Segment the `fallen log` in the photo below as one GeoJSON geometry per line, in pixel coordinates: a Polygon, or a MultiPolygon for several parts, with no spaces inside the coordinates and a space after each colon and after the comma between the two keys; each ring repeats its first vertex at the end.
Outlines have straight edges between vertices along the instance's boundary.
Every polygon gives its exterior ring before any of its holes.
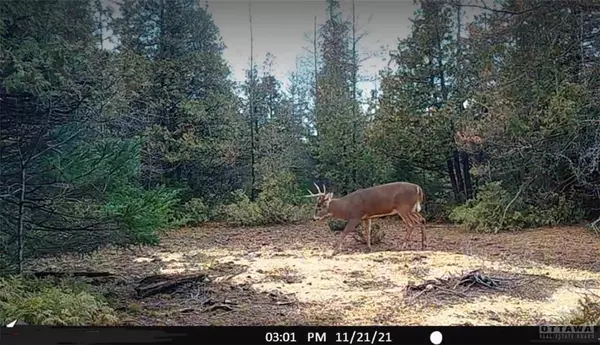
{"type": "Polygon", "coordinates": [[[147,277],[141,280],[135,288],[138,298],[143,298],[161,293],[171,292],[181,285],[192,282],[200,282],[204,281],[206,277],[206,273],[202,273],[198,274],[178,275],[155,275],[147,277]]]}
{"type": "Polygon", "coordinates": [[[211,306],[210,306],[205,310],[209,312],[218,310],[231,311],[234,309],[229,305],[225,304],[216,304],[211,306]]]}
{"type": "Polygon", "coordinates": [[[100,277],[110,277],[115,275],[109,272],[66,272],[44,271],[34,272],[33,271],[32,275],[39,278],[50,277],[48,276],[57,277],[87,277],[91,278],[100,277]]]}

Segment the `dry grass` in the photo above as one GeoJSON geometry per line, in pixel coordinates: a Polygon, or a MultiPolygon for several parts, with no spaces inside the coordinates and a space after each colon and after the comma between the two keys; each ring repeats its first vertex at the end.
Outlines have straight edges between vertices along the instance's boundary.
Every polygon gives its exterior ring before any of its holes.
{"type": "Polygon", "coordinates": [[[348,236],[343,254],[330,256],[336,236],[323,223],[257,228],[228,228],[217,225],[171,232],[164,238],[160,247],[138,249],[134,251],[105,250],[84,260],[67,257],[34,263],[37,269],[52,268],[56,270],[108,270],[123,275],[125,283],[117,290],[122,299],[124,316],[130,324],[175,325],[291,325],[295,324],[330,325],[451,325],[458,324],[491,325],[532,324],[562,320],[565,315],[578,311],[580,298],[589,293],[600,294],[600,265],[596,255],[600,252],[600,241],[583,228],[552,228],[498,235],[469,234],[453,228],[428,227],[428,251],[398,251],[404,232],[398,229],[398,222],[382,221],[387,237],[369,253],[365,253],[367,247],[348,236]],[[511,287],[505,291],[485,290],[468,291],[465,296],[426,296],[410,303],[404,292],[408,284],[462,273],[479,268],[489,274],[520,279],[520,285],[511,287]],[[130,286],[143,277],[155,273],[172,273],[206,270],[211,278],[208,285],[188,287],[188,291],[170,295],[159,295],[132,302],[130,286]],[[225,303],[230,309],[210,308],[225,303]]]}

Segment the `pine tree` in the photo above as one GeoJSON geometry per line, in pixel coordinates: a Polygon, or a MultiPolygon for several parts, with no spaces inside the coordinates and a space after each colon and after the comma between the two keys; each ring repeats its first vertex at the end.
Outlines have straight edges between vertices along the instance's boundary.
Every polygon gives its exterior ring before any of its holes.
{"type": "Polygon", "coordinates": [[[167,1],[163,0],[140,1],[128,0],[121,6],[122,18],[115,21],[114,30],[120,37],[119,51],[130,61],[139,61],[138,69],[142,72],[132,77],[142,79],[142,89],[134,88],[126,100],[132,113],[130,119],[141,122],[133,128],[133,135],[143,134],[147,138],[143,153],[145,185],[167,184],[175,185],[183,183],[193,196],[212,199],[224,197],[228,192],[241,186],[243,179],[243,168],[236,163],[241,154],[241,144],[238,139],[242,132],[242,119],[237,112],[237,100],[233,92],[233,85],[227,80],[230,72],[222,56],[224,46],[210,14],[194,0],[167,1]]]}

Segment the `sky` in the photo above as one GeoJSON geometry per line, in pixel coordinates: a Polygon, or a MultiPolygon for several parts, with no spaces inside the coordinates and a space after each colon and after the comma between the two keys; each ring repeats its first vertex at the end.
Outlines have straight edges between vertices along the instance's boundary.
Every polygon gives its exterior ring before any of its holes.
{"type": "MultiPolygon", "coordinates": [[[[306,49],[312,49],[312,43],[306,39],[307,35],[311,37],[314,31],[314,20],[316,15],[318,26],[324,24],[326,17],[326,0],[251,0],[252,25],[254,48],[254,59],[260,66],[269,52],[275,56],[274,75],[286,84],[289,73],[295,71],[297,57],[309,54],[306,49]]],[[[387,49],[396,49],[398,38],[405,38],[410,32],[411,24],[409,19],[413,14],[415,7],[412,0],[355,0],[355,7],[358,27],[367,34],[360,40],[358,49],[364,54],[378,52],[380,56],[370,58],[361,64],[361,74],[370,77],[376,77],[379,71],[387,65],[387,49]]],[[[250,50],[249,2],[241,0],[211,0],[209,4],[209,9],[227,47],[224,53],[226,59],[231,65],[234,79],[241,82],[244,78],[244,71],[249,68],[250,50]]],[[[351,1],[342,1],[341,6],[345,16],[351,18],[351,1]]],[[[362,82],[361,88],[366,91],[374,88],[375,82],[362,82]]]]}
{"type": "MultiPolygon", "coordinates": [[[[311,48],[312,43],[306,39],[307,35],[312,37],[315,15],[319,26],[325,23],[326,17],[326,0],[252,0],[250,5],[249,0],[198,0],[202,3],[208,2],[208,9],[211,13],[226,46],[224,56],[230,65],[233,79],[239,82],[244,80],[245,70],[249,69],[250,53],[250,33],[249,8],[252,8],[252,23],[254,42],[254,61],[261,66],[268,52],[275,57],[273,73],[286,87],[289,73],[296,70],[297,57],[308,54],[306,49],[311,48]]],[[[359,50],[364,54],[379,52],[380,56],[372,57],[361,63],[360,75],[375,78],[380,70],[387,65],[388,49],[395,50],[399,38],[405,38],[410,32],[411,24],[409,19],[413,14],[415,7],[413,0],[355,0],[355,9],[359,30],[367,34],[359,41],[359,50]]],[[[352,1],[341,1],[342,11],[347,18],[351,18],[352,1]]],[[[376,86],[376,81],[361,82],[360,88],[366,91],[365,96],[376,86]]],[[[110,0],[103,0],[115,8],[114,2],[110,0]]]]}

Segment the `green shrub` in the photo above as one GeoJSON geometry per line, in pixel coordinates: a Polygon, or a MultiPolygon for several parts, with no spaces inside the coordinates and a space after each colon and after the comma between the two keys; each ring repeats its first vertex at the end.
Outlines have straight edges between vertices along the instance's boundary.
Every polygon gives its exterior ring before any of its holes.
{"type": "Polygon", "coordinates": [[[242,225],[261,225],[266,223],[262,216],[262,211],[257,202],[251,202],[248,196],[243,191],[239,190],[233,193],[238,200],[238,201],[223,208],[224,217],[231,223],[242,225]]]}
{"type": "Polygon", "coordinates": [[[178,201],[177,196],[178,192],[161,188],[146,190],[142,188],[128,186],[120,189],[109,196],[109,201],[104,207],[104,212],[105,216],[117,222],[126,233],[127,237],[135,243],[152,244],[158,244],[158,231],[166,229],[173,225],[175,221],[174,207],[178,201]]]}
{"type": "Polygon", "coordinates": [[[249,197],[242,191],[235,192],[234,197],[238,200],[234,203],[223,207],[224,218],[228,221],[235,224],[246,226],[254,226],[274,224],[296,223],[308,219],[313,208],[303,200],[291,174],[282,173],[275,176],[262,184],[262,191],[254,202],[250,201],[249,197]]]}
{"type": "Polygon", "coordinates": [[[484,185],[479,189],[476,199],[467,201],[465,204],[454,208],[450,215],[450,219],[455,222],[459,223],[470,230],[489,232],[490,231],[497,232],[501,230],[521,228],[527,226],[528,221],[524,211],[524,205],[522,201],[519,197],[515,198],[507,191],[502,187],[500,182],[492,182],[484,185]]]}
{"type": "Polygon", "coordinates": [[[526,203],[521,195],[512,195],[502,187],[500,182],[492,182],[484,185],[480,188],[476,200],[470,200],[466,203],[453,209],[450,215],[450,220],[462,224],[466,229],[487,232],[497,232],[503,230],[512,230],[540,226],[546,226],[578,221],[583,214],[577,204],[567,199],[564,195],[554,194],[547,196],[543,203],[533,205],[526,203]]]}
{"type": "Polygon", "coordinates": [[[259,195],[258,202],[257,200],[263,219],[268,223],[274,224],[297,223],[306,220],[310,214],[310,208],[305,205],[292,205],[279,198],[273,198],[269,199],[263,198],[259,195]]]}
{"type": "Polygon", "coordinates": [[[77,283],[67,280],[58,280],[58,285],[56,279],[29,279],[21,277],[2,277],[0,281],[0,321],[6,323],[16,319],[24,321],[30,324],[43,325],[77,326],[90,325],[116,325],[118,321],[115,311],[110,307],[102,296],[98,294],[87,284],[77,283]]]}
{"type": "Polygon", "coordinates": [[[239,190],[236,194],[240,200],[236,203],[228,205],[223,209],[227,220],[232,223],[244,226],[254,226],[274,224],[296,223],[304,220],[308,218],[311,210],[308,205],[292,205],[277,197],[268,197],[261,192],[255,202],[251,202],[248,196],[239,190]]]}
{"type": "Polygon", "coordinates": [[[191,226],[199,225],[208,221],[211,217],[211,211],[209,207],[199,198],[192,198],[181,206],[179,211],[177,215],[177,224],[180,225],[193,225],[191,226]]]}
{"type": "Polygon", "coordinates": [[[585,214],[584,209],[576,202],[567,198],[567,196],[556,193],[552,193],[545,197],[542,203],[536,207],[532,207],[531,212],[531,222],[537,225],[545,225],[568,224],[576,223],[582,220],[585,214]]]}

